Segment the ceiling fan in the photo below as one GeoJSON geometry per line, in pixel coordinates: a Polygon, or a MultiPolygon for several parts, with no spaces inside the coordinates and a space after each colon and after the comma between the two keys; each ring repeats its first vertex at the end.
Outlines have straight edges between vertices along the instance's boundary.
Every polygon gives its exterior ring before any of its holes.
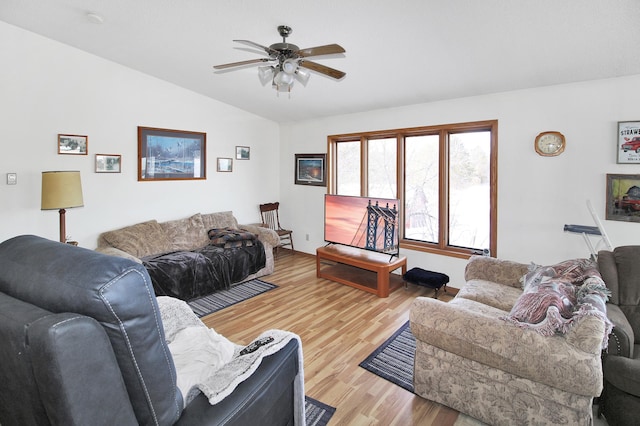
{"type": "Polygon", "coordinates": [[[224,70],[229,68],[254,64],[269,63],[269,65],[258,67],[259,78],[263,85],[270,81],[275,89],[279,92],[290,92],[293,85],[296,80],[305,86],[310,77],[310,73],[303,69],[311,70],[338,80],[342,79],[346,73],[307,59],[311,57],[345,53],[344,49],[337,44],[332,44],[302,49],[295,45],[286,42],[286,38],[292,33],[292,28],[282,25],[277,27],[279,34],[283,39],[282,43],[276,43],[267,47],[248,40],[232,40],[236,42],[241,43],[264,51],[268,57],[223,64],[214,66],[214,70],[224,70]]]}

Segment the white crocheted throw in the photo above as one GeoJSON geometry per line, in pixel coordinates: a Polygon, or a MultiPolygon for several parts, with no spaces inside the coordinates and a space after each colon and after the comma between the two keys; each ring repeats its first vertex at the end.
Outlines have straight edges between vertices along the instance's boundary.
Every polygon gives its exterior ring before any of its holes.
{"type": "Polygon", "coordinates": [[[305,425],[305,402],[302,346],[299,336],[291,332],[280,330],[268,330],[259,335],[254,341],[269,341],[253,351],[245,354],[242,353],[243,346],[234,343],[204,325],[191,310],[187,304],[180,300],[164,296],[157,298],[168,344],[173,357],[177,375],[177,385],[182,394],[185,407],[201,392],[208,398],[210,404],[217,404],[234,391],[237,386],[252,375],[260,365],[263,358],[279,351],[293,339],[298,340],[298,371],[294,385],[295,425],[305,425]]]}

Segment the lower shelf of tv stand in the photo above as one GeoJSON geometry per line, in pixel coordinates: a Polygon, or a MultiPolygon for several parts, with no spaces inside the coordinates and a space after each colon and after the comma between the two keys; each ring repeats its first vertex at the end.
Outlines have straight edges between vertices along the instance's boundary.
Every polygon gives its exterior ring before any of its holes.
{"type": "Polygon", "coordinates": [[[388,297],[390,292],[403,285],[402,275],[391,273],[401,267],[402,274],[406,273],[407,265],[405,256],[392,257],[381,253],[377,253],[345,246],[333,245],[318,248],[316,253],[317,277],[334,281],[375,294],[379,297],[388,297]]]}

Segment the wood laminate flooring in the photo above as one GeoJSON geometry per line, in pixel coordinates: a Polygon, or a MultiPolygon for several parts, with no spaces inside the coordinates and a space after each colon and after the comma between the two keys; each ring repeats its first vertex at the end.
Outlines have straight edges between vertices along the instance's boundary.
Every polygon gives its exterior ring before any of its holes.
{"type": "MultiPolygon", "coordinates": [[[[358,365],[363,360],[408,320],[411,303],[418,296],[433,297],[433,290],[410,285],[408,289],[400,288],[392,292],[388,298],[379,298],[375,295],[344,285],[316,277],[315,255],[280,250],[273,274],[261,278],[280,287],[205,317],[205,324],[238,344],[247,344],[263,331],[270,329],[289,330],[299,335],[303,343],[305,384],[305,394],[337,409],[329,425],[418,425],[449,426],[455,423],[458,413],[452,409],[419,397],[369,372],[358,365]]],[[[451,300],[452,294],[439,291],[439,298],[446,301],[451,300]]]]}

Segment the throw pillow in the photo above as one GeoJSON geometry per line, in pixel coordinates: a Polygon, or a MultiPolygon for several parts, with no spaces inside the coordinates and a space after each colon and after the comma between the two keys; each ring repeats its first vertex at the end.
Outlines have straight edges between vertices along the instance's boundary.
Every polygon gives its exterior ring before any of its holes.
{"type": "Polygon", "coordinates": [[[227,228],[238,229],[238,225],[237,221],[233,215],[233,211],[227,211],[223,212],[217,212],[215,213],[201,214],[205,230],[216,228],[227,228]]]}
{"type": "Polygon", "coordinates": [[[110,245],[139,258],[155,254],[167,252],[171,250],[171,246],[164,231],[160,225],[155,219],[149,221],[140,223],[117,230],[106,232],[102,234],[102,238],[110,245]]]}
{"type": "Polygon", "coordinates": [[[526,289],[529,285],[536,285],[540,283],[543,278],[549,278],[555,276],[555,271],[550,267],[546,266],[542,266],[532,263],[529,265],[528,272],[520,279],[522,290],[526,289]]]}
{"type": "Polygon", "coordinates": [[[170,241],[172,250],[190,250],[202,247],[207,244],[207,236],[200,212],[188,218],[175,220],[159,223],[167,235],[167,239],[170,241]]]}

